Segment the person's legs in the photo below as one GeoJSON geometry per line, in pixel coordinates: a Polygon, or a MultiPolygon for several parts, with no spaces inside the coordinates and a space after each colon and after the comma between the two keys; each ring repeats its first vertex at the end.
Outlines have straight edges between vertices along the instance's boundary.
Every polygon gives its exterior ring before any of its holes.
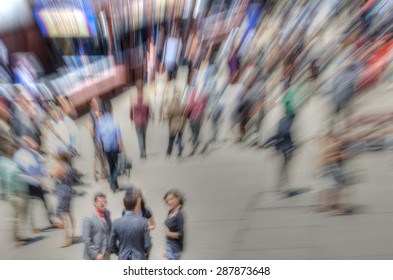
{"type": "Polygon", "coordinates": [[[213,115],[212,122],[213,135],[211,141],[214,142],[217,140],[218,133],[219,129],[219,123],[222,113],[222,111],[218,111],[220,112],[217,112],[213,115]]]}
{"type": "MultiPolygon", "coordinates": [[[[52,224],[51,218],[51,214],[49,210],[48,205],[45,199],[43,191],[41,186],[39,186],[29,185],[29,193],[32,198],[36,198],[40,199],[43,203],[46,210],[49,223],[52,224]]],[[[32,217],[32,225],[33,223],[33,213],[31,213],[32,217]]]]}
{"type": "Polygon", "coordinates": [[[166,250],[166,256],[168,260],[179,260],[181,256],[181,252],[174,252],[172,248],[167,243],[166,250]]]}
{"type": "Polygon", "coordinates": [[[256,120],[255,124],[256,132],[259,133],[261,128],[262,123],[264,116],[264,109],[263,111],[262,109],[258,111],[256,120]]]}
{"type": "Polygon", "coordinates": [[[99,144],[97,144],[96,147],[96,158],[99,160],[101,168],[101,174],[102,178],[106,178],[108,176],[107,171],[107,161],[105,156],[101,145],[99,144]]]}
{"type": "Polygon", "coordinates": [[[119,171],[117,167],[118,163],[118,156],[119,152],[117,151],[113,151],[112,154],[113,159],[115,166],[114,170],[113,177],[114,188],[117,189],[119,188],[117,179],[118,175],[118,171],[119,171]]]}
{"type": "Polygon", "coordinates": [[[138,139],[139,146],[140,150],[140,154],[142,158],[145,153],[145,147],[144,132],[142,128],[137,128],[136,131],[138,139]]]}
{"type": "Polygon", "coordinates": [[[68,247],[72,245],[72,238],[68,231],[70,226],[68,221],[69,215],[69,214],[65,212],[63,213],[62,213],[60,217],[63,225],[64,225],[64,230],[65,236],[63,244],[61,247],[63,248],[68,247]]]}
{"type": "Polygon", "coordinates": [[[71,235],[74,242],[75,236],[75,231],[76,221],[75,217],[71,211],[68,212],[70,213],[68,213],[71,225],[71,235]]]}
{"type": "Polygon", "coordinates": [[[289,184],[288,183],[288,169],[289,163],[292,157],[292,153],[291,149],[287,149],[283,151],[282,150],[283,158],[283,163],[280,170],[279,181],[277,186],[279,190],[282,186],[289,184]]]}
{"type": "Polygon", "coordinates": [[[170,135],[169,137],[169,141],[167,151],[167,155],[171,155],[173,147],[173,145],[176,135],[170,135]]]}
{"type": "Polygon", "coordinates": [[[263,148],[269,148],[274,145],[276,144],[274,143],[276,143],[278,139],[278,135],[274,135],[271,137],[266,141],[264,141],[266,142],[259,147],[263,148]]]}
{"type": "Polygon", "coordinates": [[[13,196],[9,198],[9,202],[10,202],[14,209],[14,213],[13,232],[13,237],[15,242],[20,242],[23,238],[20,234],[21,225],[22,225],[24,220],[26,219],[27,205],[27,197],[23,196],[13,196]]]}
{"type": "Polygon", "coordinates": [[[181,155],[183,150],[182,139],[183,133],[181,132],[179,132],[177,138],[178,149],[179,149],[178,154],[179,158],[181,155]]]}
{"type": "Polygon", "coordinates": [[[192,135],[192,139],[193,149],[191,155],[193,155],[196,151],[199,145],[199,141],[200,125],[200,121],[198,120],[196,120],[191,122],[192,135]]]}
{"type": "Polygon", "coordinates": [[[147,127],[143,128],[143,144],[144,148],[143,152],[143,156],[146,157],[146,132],[147,128],[145,128],[147,127]]]}
{"type": "Polygon", "coordinates": [[[117,164],[118,152],[116,151],[112,151],[110,152],[106,152],[106,154],[109,166],[110,171],[109,180],[110,185],[112,190],[114,191],[118,188],[117,179],[117,164]]]}
{"type": "Polygon", "coordinates": [[[108,180],[110,184],[112,184],[113,178],[113,171],[115,167],[115,165],[113,161],[111,156],[111,152],[105,152],[105,153],[109,167],[109,173],[108,180]]]}

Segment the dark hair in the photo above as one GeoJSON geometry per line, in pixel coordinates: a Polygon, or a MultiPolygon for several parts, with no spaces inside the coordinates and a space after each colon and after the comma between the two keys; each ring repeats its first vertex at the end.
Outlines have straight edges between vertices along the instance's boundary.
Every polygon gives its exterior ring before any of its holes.
{"type": "Polygon", "coordinates": [[[112,105],[110,101],[106,101],[103,105],[103,112],[106,113],[112,113],[112,105]]]}
{"type": "Polygon", "coordinates": [[[3,156],[8,157],[12,156],[14,152],[18,149],[17,143],[8,135],[4,132],[0,132],[0,156],[3,156]]]}
{"type": "Polygon", "coordinates": [[[179,199],[181,205],[183,206],[184,204],[184,195],[179,191],[175,189],[171,189],[173,190],[170,190],[165,194],[164,199],[165,201],[166,199],[169,195],[173,195],[175,197],[179,199]]]}
{"type": "Polygon", "coordinates": [[[133,191],[131,192],[126,192],[126,193],[123,199],[124,206],[126,210],[131,211],[135,209],[139,197],[140,197],[138,193],[133,191]]]}
{"type": "Polygon", "coordinates": [[[67,153],[60,153],[58,156],[59,160],[66,163],[70,165],[71,163],[71,158],[69,154],[67,153]]]}
{"type": "Polygon", "coordinates": [[[96,202],[98,198],[106,198],[106,195],[104,193],[100,192],[98,192],[94,197],[94,202],[96,202]]]}

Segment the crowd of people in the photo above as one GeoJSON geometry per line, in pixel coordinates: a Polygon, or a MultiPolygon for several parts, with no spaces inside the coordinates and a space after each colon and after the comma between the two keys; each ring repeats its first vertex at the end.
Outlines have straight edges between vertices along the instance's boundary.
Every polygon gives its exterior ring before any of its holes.
{"type": "MultiPolygon", "coordinates": [[[[146,49],[146,67],[143,71],[143,79],[136,81],[137,97],[129,112],[130,121],[135,125],[141,160],[148,160],[147,129],[150,122],[168,125],[167,157],[172,156],[174,143],[178,146],[177,156],[182,157],[186,144],[183,136],[190,131],[191,152],[188,156],[206,152],[209,146],[221,137],[235,132],[237,142],[263,149],[274,147],[283,158],[276,191],[286,191],[289,185],[288,170],[299,143],[294,143],[292,128],[306,104],[316,96],[328,95],[333,111],[327,119],[330,123],[326,130],[319,136],[321,148],[320,166],[324,187],[320,194],[321,202],[316,210],[349,213],[350,205],[341,202],[347,184],[344,165],[351,156],[350,149],[355,144],[366,139],[375,139],[378,125],[366,133],[348,137],[349,133],[358,128],[360,122],[351,122],[351,103],[358,93],[362,93],[378,80],[374,75],[370,81],[364,76],[371,58],[377,49],[390,41],[390,29],[376,30],[371,23],[374,15],[378,18],[378,9],[393,10],[390,0],[384,6],[360,5],[356,2],[343,4],[339,0],[324,4],[317,1],[284,1],[276,4],[269,4],[263,9],[256,5],[247,17],[247,25],[236,24],[239,13],[235,15],[232,28],[224,41],[210,40],[205,25],[194,23],[189,29],[188,37],[180,36],[185,27],[173,23],[168,31],[164,24],[160,30],[161,40],[151,40],[146,49]],[[262,141],[261,130],[266,115],[277,106],[281,106],[283,112],[275,134],[262,141]],[[174,86],[170,90],[168,84],[176,81],[181,66],[189,70],[185,89],[174,86]],[[201,128],[211,124],[209,135],[202,141],[201,128]],[[148,95],[144,91],[144,83],[154,83],[154,89],[148,95]],[[343,22],[347,22],[331,36],[331,21],[336,26],[343,22]],[[318,13],[323,13],[325,23],[318,20],[318,13]],[[229,123],[229,129],[225,130],[224,122],[229,123]],[[345,129],[340,127],[344,121],[345,129]]],[[[15,213],[14,240],[19,247],[27,238],[19,234],[31,197],[43,201],[51,227],[65,229],[64,248],[74,244],[76,222],[71,205],[75,192],[72,186],[81,182],[80,173],[73,164],[80,158],[80,141],[75,120],[77,113],[67,98],[60,96],[46,102],[32,98],[23,88],[17,87],[13,102],[1,97],[0,116],[1,131],[0,158],[1,195],[12,204],[15,213]],[[53,211],[46,201],[45,181],[49,178],[53,179],[58,203],[57,210],[53,211]],[[50,171],[44,164],[49,157],[55,163],[50,171]],[[43,130],[47,132],[45,150],[43,143],[43,130]]],[[[150,232],[156,227],[152,213],[146,207],[142,193],[136,186],[126,190],[123,200],[125,210],[120,218],[112,222],[104,192],[94,196],[95,214],[83,221],[84,259],[109,259],[112,252],[120,259],[148,259],[151,246],[150,232]]],[[[126,153],[120,126],[114,119],[111,101],[92,98],[90,105],[90,131],[95,147],[94,180],[107,179],[111,190],[115,193],[119,191],[118,177],[120,173],[119,163],[126,153]]],[[[170,209],[165,222],[166,247],[165,254],[168,259],[179,259],[183,250],[184,222],[182,211],[184,197],[179,191],[171,190],[163,198],[170,209]]],[[[214,15],[224,11],[225,7],[217,5],[210,15],[214,15]]],[[[223,23],[218,20],[212,28],[217,31],[223,23]]],[[[391,118],[377,118],[383,123],[389,122],[391,118]]],[[[31,220],[34,231],[40,231],[31,220]]],[[[249,7],[240,5],[243,12],[249,7]]],[[[387,135],[377,135],[381,139],[387,135]]]]}

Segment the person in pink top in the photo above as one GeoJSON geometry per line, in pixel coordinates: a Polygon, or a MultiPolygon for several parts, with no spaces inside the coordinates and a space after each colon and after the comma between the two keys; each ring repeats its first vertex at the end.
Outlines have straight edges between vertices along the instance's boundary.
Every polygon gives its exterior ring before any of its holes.
{"type": "Polygon", "coordinates": [[[144,103],[143,96],[143,89],[140,84],[137,88],[137,104],[133,106],[130,111],[130,118],[135,124],[136,131],[140,150],[140,158],[146,158],[146,132],[150,116],[150,110],[148,105],[144,103]]]}

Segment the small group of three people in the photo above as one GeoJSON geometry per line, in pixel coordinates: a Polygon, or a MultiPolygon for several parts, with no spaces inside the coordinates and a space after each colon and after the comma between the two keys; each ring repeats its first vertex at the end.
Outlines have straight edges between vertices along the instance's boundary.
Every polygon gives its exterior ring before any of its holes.
{"type": "MultiPolygon", "coordinates": [[[[106,196],[102,193],[98,193],[94,198],[95,213],[90,218],[85,218],[83,226],[83,238],[85,245],[84,258],[94,260],[109,260],[111,253],[117,254],[119,260],[145,260],[149,258],[149,254],[152,246],[150,233],[155,227],[155,223],[151,213],[145,206],[144,200],[140,191],[137,188],[133,187],[127,190],[123,200],[125,209],[121,217],[117,219],[112,223],[108,209],[106,208],[107,204],[106,196]]],[[[170,260],[175,260],[180,259],[183,250],[184,228],[184,219],[182,211],[184,197],[178,190],[171,190],[165,194],[164,199],[167,205],[171,208],[166,219],[164,229],[166,237],[166,247],[165,256],[170,260]]]]}

